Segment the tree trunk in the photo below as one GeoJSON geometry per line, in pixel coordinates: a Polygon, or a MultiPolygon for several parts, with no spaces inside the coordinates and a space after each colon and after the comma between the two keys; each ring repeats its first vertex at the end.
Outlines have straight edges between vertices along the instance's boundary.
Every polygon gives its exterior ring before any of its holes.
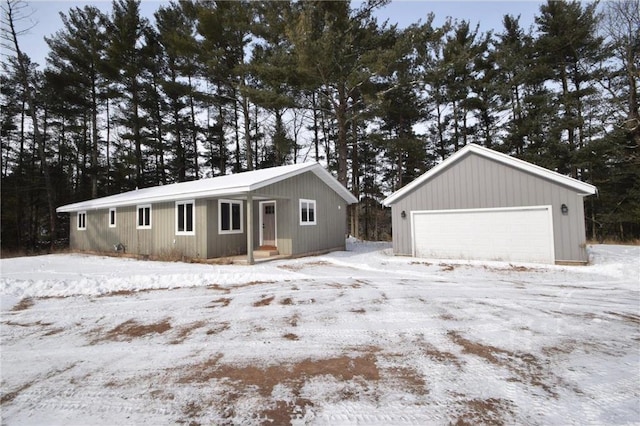
{"type": "Polygon", "coordinates": [[[337,150],[337,156],[338,170],[337,177],[339,182],[346,188],[347,186],[347,163],[348,155],[347,132],[347,102],[345,88],[341,86],[338,91],[338,100],[335,106],[336,118],[338,127],[337,150]]]}
{"type": "Polygon", "coordinates": [[[237,173],[241,171],[240,156],[240,146],[239,127],[238,104],[237,99],[234,103],[234,117],[235,139],[235,161],[234,172],[237,173]]]}
{"type": "Polygon", "coordinates": [[[249,103],[247,97],[243,96],[241,104],[243,113],[244,123],[244,132],[246,155],[247,170],[253,170],[253,159],[251,142],[250,127],[250,116],[249,103]]]}
{"type": "Polygon", "coordinates": [[[315,91],[313,91],[312,94],[313,113],[314,133],[315,160],[317,162],[319,162],[319,142],[318,113],[317,100],[315,91]]]}
{"type": "Polygon", "coordinates": [[[97,95],[96,84],[95,79],[92,79],[91,92],[92,134],[91,159],[91,198],[98,198],[98,140],[99,136],[97,122],[98,118],[97,95]]]}
{"type": "Polygon", "coordinates": [[[191,128],[192,144],[194,152],[194,168],[195,180],[199,179],[199,156],[198,147],[197,132],[195,118],[195,109],[193,93],[192,80],[191,75],[188,76],[189,94],[190,113],[191,123],[191,128]]]}
{"type": "MultiPolygon", "coordinates": [[[[356,120],[352,120],[352,187],[351,191],[358,200],[360,193],[359,178],[359,169],[358,144],[357,125],[356,120]]],[[[358,203],[351,205],[351,235],[356,238],[360,238],[359,229],[359,212],[360,208],[358,203]]]]}
{"type": "Polygon", "coordinates": [[[133,125],[134,125],[133,134],[135,146],[135,151],[136,173],[135,180],[137,188],[142,188],[144,185],[143,173],[144,167],[143,168],[142,148],[141,133],[139,111],[138,87],[134,76],[134,80],[132,83],[132,104],[134,116],[133,125]]]}

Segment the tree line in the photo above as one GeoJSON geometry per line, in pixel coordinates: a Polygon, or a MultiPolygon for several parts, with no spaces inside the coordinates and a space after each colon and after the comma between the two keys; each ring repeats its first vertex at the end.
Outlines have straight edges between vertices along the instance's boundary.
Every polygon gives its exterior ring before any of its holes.
{"type": "Polygon", "coordinates": [[[4,0],[2,7],[3,72],[1,76],[1,123],[2,249],[36,250],[58,244],[68,235],[68,218],[55,214],[58,205],[144,187],[191,180],[304,161],[321,161],[361,201],[350,213],[351,233],[369,239],[389,238],[388,212],[381,208],[380,201],[470,142],[480,144],[596,185],[600,194],[587,198],[586,211],[589,238],[640,239],[640,118],[638,108],[638,86],[640,63],[640,3],[636,0],[589,4],[577,1],[551,1],[541,5],[532,28],[522,28],[519,16],[504,15],[503,28],[483,33],[470,20],[448,20],[436,27],[433,13],[403,29],[380,19],[387,1],[228,1],[188,0],[161,5],[150,19],[140,13],[140,0],[114,0],[109,14],[92,6],[74,7],[61,14],[63,28],[46,38],[49,50],[44,66],[33,63],[19,42],[27,4],[20,0],[4,0]]]}

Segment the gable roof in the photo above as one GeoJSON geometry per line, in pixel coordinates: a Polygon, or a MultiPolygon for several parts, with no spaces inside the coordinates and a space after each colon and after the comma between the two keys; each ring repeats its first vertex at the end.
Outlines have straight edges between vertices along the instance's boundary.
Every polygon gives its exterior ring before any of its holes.
{"type": "Polygon", "coordinates": [[[421,176],[392,194],[383,201],[384,206],[390,206],[403,197],[463,157],[470,154],[475,154],[515,168],[525,172],[573,189],[578,193],[582,195],[590,195],[595,194],[597,190],[595,186],[516,158],[475,144],[469,144],[455,153],[439,164],[431,169],[421,176]]]}
{"type": "Polygon", "coordinates": [[[276,167],[192,181],[140,189],[105,197],[85,201],[61,206],[56,209],[57,213],[135,205],[200,198],[215,198],[229,196],[245,195],[248,193],[289,178],[308,172],[312,172],[349,204],[357,203],[357,199],[328,172],[319,163],[303,163],[276,167]]]}

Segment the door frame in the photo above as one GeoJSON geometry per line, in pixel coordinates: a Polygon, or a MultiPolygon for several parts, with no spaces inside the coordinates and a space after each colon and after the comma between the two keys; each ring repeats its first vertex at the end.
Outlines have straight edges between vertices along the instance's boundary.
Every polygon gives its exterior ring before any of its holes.
{"type": "Polygon", "coordinates": [[[263,247],[264,243],[263,226],[262,226],[264,218],[263,219],[264,213],[264,204],[273,204],[274,208],[274,244],[277,248],[277,205],[276,200],[269,200],[267,201],[260,201],[259,204],[259,245],[263,247]]]}

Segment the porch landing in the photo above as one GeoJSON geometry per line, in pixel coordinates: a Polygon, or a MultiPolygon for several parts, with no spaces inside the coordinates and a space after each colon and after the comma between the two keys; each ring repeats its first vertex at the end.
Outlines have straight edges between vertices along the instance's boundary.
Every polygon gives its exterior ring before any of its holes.
{"type": "MultiPolygon", "coordinates": [[[[275,247],[261,247],[258,249],[253,251],[254,264],[267,262],[270,261],[290,258],[290,255],[280,255],[278,251],[275,247]]],[[[218,264],[248,264],[247,257],[247,253],[238,255],[222,257],[222,258],[207,259],[205,263],[218,264]]]]}

